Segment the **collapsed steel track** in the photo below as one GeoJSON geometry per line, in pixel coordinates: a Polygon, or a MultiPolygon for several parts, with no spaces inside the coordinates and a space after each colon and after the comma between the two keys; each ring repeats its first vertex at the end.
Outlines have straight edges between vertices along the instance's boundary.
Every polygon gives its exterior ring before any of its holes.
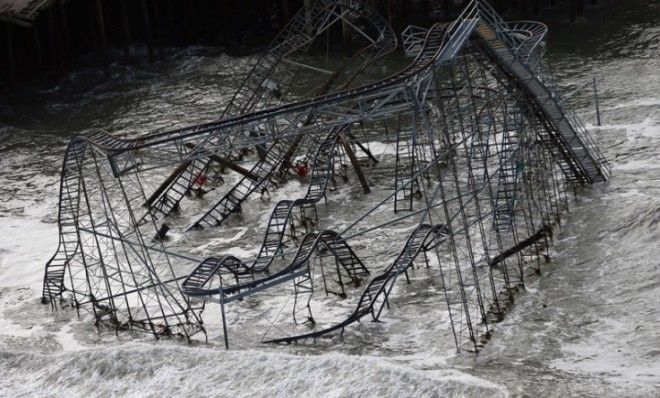
{"type": "Polygon", "coordinates": [[[347,88],[369,65],[393,50],[397,41],[384,20],[359,2],[323,0],[298,14],[251,71],[218,121],[130,138],[117,138],[103,131],[73,138],[66,151],[62,172],[59,209],[60,244],[46,267],[42,300],[54,304],[59,300],[80,308],[90,308],[97,321],[121,328],[150,330],[154,335],[181,334],[188,337],[205,330],[201,315],[207,301],[221,303],[226,342],[225,304],[291,282],[293,323],[303,318],[318,322],[315,331],[263,339],[275,342],[289,342],[331,334],[370,314],[379,319],[398,278],[423,254],[426,263],[434,255],[441,274],[443,294],[457,348],[476,350],[512,301],[512,295],[524,282],[525,267],[540,267],[539,258],[549,245],[549,232],[568,204],[567,191],[609,178],[609,166],[581,122],[562,99],[541,58],[546,28],[534,22],[505,23],[485,2],[473,0],[452,24],[405,30],[403,43],[407,54],[416,57],[408,67],[389,78],[355,88],[347,88]],[[294,158],[308,159],[311,172],[306,196],[276,203],[255,260],[243,260],[234,255],[212,256],[203,261],[167,243],[167,231],[181,218],[190,220],[180,231],[201,236],[198,230],[224,227],[224,222],[250,204],[248,198],[273,181],[277,171],[290,167],[294,158]],[[337,22],[353,26],[365,39],[366,45],[352,61],[357,66],[348,75],[337,69],[317,92],[337,91],[296,102],[254,110],[261,103],[268,103],[268,88],[285,79],[287,61],[337,22]],[[345,157],[349,158],[364,186],[369,182],[362,172],[358,152],[374,158],[362,142],[395,142],[394,157],[371,167],[389,169],[393,184],[351,223],[332,226],[316,209],[337,172],[346,174],[345,157]],[[249,171],[233,165],[245,176],[217,198],[199,214],[187,214],[186,204],[194,205],[191,192],[203,187],[215,161],[233,164],[234,154],[257,147],[260,157],[249,171]],[[356,308],[343,322],[320,325],[309,304],[318,290],[358,299],[356,308]],[[399,239],[405,242],[397,258],[378,272],[359,258],[364,238],[381,239],[385,234],[389,247],[399,239]],[[316,263],[326,257],[333,258],[336,266],[319,277],[316,263]],[[375,274],[360,295],[355,285],[375,274]],[[404,225],[414,228],[407,235],[396,232],[404,225]],[[382,218],[384,208],[391,216],[382,218]]]}

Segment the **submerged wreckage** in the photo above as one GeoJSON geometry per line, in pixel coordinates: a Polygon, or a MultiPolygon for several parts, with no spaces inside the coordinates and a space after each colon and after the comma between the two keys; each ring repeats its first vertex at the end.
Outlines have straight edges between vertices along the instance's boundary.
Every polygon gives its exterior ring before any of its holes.
{"type": "Polygon", "coordinates": [[[308,323],[303,332],[266,336],[261,341],[288,342],[341,333],[355,321],[380,318],[398,281],[416,263],[439,268],[442,296],[457,349],[478,350],[512,301],[512,295],[524,282],[525,268],[537,269],[572,191],[609,178],[609,166],[580,121],[568,107],[542,61],[546,26],[533,22],[505,23],[485,1],[473,0],[453,22],[424,29],[411,26],[401,35],[405,53],[414,60],[401,71],[384,79],[366,78],[375,63],[397,48],[397,38],[384,19],[359,1],[317,0],[311,8],[301,10],[254,65],[218,121],[175,130],[120,138],[102,131],[74,137],[66,150],[61,176],[58,249],[45,267],[43,302],[88,310],[98,323],[119,329],[144,330],[157,336],[207,334],[202,317],[204,307],[218,304],[227,345],[226,306],[277,286],[289,288],[293,324],[308,323]],[[273,207],[255,258],[221,254],[202,259],[166,236],[193,236],[195,247],[219,232],[253,204],[247,199],[275,189],[298,172],[309,186],[301,197],[279,201],[273,207]],[[334,25],[352,29],[365,46],[336,71],[328,71],[300,62],[299,56],[334,25]],[[311,300],[327,295],[354,302],[354,309],[340,323],[314,323],[311,300]],[[338,178],[350,173],[357,175],[358,216],[346,221],[345,207],[326,203],[338,178]],[[286,102],[297,68],[323,75],[305,100],[286,102]],[[359,243],[364,236],[399,251],[385,263],[369,264],[370,249],[359,243]],[[394,150],[379,159],[370,150],[369,143],[389,143],[394,150]],[[241,178],[208,191],[221,176],[221,170],[230,170],[241,178]],[[378,178],[365,175],[364,168],[379,169],[378,178]],[[245,153],[252,153],[249,163],[236,161],[245,153]],[[201,201],[197,192],[208,190],[201,201]]]}

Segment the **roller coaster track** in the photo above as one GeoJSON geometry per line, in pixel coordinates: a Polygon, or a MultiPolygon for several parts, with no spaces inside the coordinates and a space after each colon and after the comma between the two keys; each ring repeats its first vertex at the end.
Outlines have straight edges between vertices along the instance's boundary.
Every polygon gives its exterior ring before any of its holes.
{"type": "MultiPolygon", "coordinates": [[[[135,291],[155,290],[152,299],[163,300],[176,312],[173,316],[163,312],[162,319],[172,316],[172,322],[184,316],[194,326],[201,325],[186,298],[179,304],[178,277],[168,281],[158,280],[156,261],[144,254],[157,243],[146,243],[144,236],[158,231],[155,221],[134,217],[136,202],[145,196],[143,192],[127,192],[124,186],[130,182],[135,190],[142,190],[138,174],[174,164],[185,165],[187,161],[203,160],[212,155],[234,153],[239,149],[272,142],[286,137],[337,131],[362,121],[376,122],[390,118],[400,112],[410,112],[411,108],[427,112],[429,104],[410,103],[411,99],[422,102],[429,97],[418,97],[428,91],[441,65],[452,65],[460,51],[469,51],[475,59],[474,44],[480,45],[480,54],[487,57],[496,68],[514,84],[514,92],[525,94],[537,120],[545,125],[538,133],[567,180],[582,184],[606,179],[609,175],[608,165],[583,126],[562,100],[548,78],[527,65],[534,57],[532,49],[523,44],[535,35],[516,34],[483,2],[476,0],[470,2],[462,14],[449,27],[436,25],[427,31],[423,47],[409,67],[393,76],[372,84],[284,105],[229,117],[219,121],[127,139],[120,139],[102,131],[72,138],[66,152],[62,170],[58,223],[60,238],[57,252],[46,265],[44,280],[43,300],[52,303],[66,291],[82,296],[90,301],[99,300],[83,285],[66,286],[67,276],[92,280],[99,286],[108,280],[107,276],[91,273],[86,262],[93,251],[100,270],[106,263],[98,241],[80,240],[84,228],[98,238],[96,219],[105,228],[115,215],[113,210],[104,207],[112,204],[102,184],[94,186],[103,194],[103,203],[92,210],[85,183],[94,184],[93,178],[83,178],[85,173],[103,168],[116,180],[123,196],[120,201],[127,210],[120,221],[126,230],[108,238],[132,249],[137,247],[143,252],[131,253],[131,271],[115,271],[129,275],[138,266],[154,280],[152,284],[136,283],[135,291]],[[301,120],[311,114],[315,115],[312,124],[296,123],[279,127],[277,121],[284,118],[301,120]],[[272,129],[269,137],[254,136],[248,133],[264,125],[272,129]],[[138,242],[122,240],[124,235],[134,237],[138,242]],[[177,283],[177,292],[172,291],[167,283],[177,283]]],[[[239,267],[237,262],[225,262],[226,268],[239,267]]],[[[250,274],[257,270],[253,265],[244,269],[250,274]]],[[[161,248],[159,253],[167,259],[168,252],[161,248]]],[[[119,263],[118,253],[110,260],[119,263]]],[[[453,111],[460,112],[463,107],[457,106],[453,111]]],[[[187,256],[186,261],[200,262],[187,256]]],[[[112,247],[104,247],[106,251],[117,250],[112,247]]],[[[108,312],[119,311],[109,306],[108,312]]],[[[434,99],[437,103],[442,98],[438,95],[434,99]]]]}
{"type": "Polygon", "coordinates": [[[420,253],[427,251],[443,243],[449,233],[445,225],[436,225],[422,224],[416,228],[408,238],[402,250],[393,263],[380,274],[373,278],[363,292],[353,313],[343,321],[328,328],[299,335],[270,340],[269,343],[289,343],[303,339],[316,338],[344,328],[349,325],[358,321],[363,317],[370,314],[374,320],[378,320],[384,307],[388,301],[388,297],[398,277],[412,267],[415,260],[420,253]]]}
{"type": "MultiPolygon", "coordinates": [[[[347,127],[339,125],[332,128],[330,132],[318,148],[315,158],[317,163],[313,165],[309,188],[305,197],[297,200],[285,200],[278,202],[273,211],[269,220],[266,233],[259,253],[251,265],[243,267],[254,272],[264,272],[272,264],[278,253],[282,253],[282,242],[293,212],[297,208],[314,208],[315,204],[324,196],[326,187],[333,173],[333,157],[335,145],[340,133],[347,127]]],[[[440,49],[444,31],[444,27],[438,25],[429,31],[425,49],[417,58],[417,60],[424,60],[432,56],[440,49]]],[[[228,268],[235,266],[235,257],[224,257],[228,268]]],[[[222,213],[211,213],[209,217],[221,217],[222,213]]],[[[200,220],[196,224],[205,219],[206,215],[200,220]]]]}
{"type": "MultiPolygon", "coordinates": [[[[320,254],[326,249],[335,259],[338,282],[343,292],[344,280],[357,281],[370,273],[348,244],[335,232],[326,230],[318,233],[310,233],[305,235],[292,261],[285,267],[278,271],[271,274],[265,274],[263,267],[258,273],[255,265],[250,266],[233,256],[228,256],[220,258],[210,257],[198,265],[182,283],[182,291],[189,296],[211,298],[216,295],[221,295],[224,304],[243,298],[272,286],[296,279],[301,279],[297,283],[298,287],[301,281],[308,282],[310,271],[310,261],[313,255],[320,254]],[[234,276],[238,283],[230,286],[212,286],[213,278],[215,276],[229,275],[234,276]],[[240,282],[247,278],[252,280],[240,282]],[[264,277],[255,279],[259,275],[264,277]]],[[[297,302],[302,293],[296,290],[297,302]]]]}
{"type": "MultiPolygon", "coordinates": [[[[378,33],[376,40],[353,57],[352,62],[359,62],[359,66],[341,87],[346,88],[370,63],[394,50],[397,44],[396,36],[382,17],[359,1],[353,0],[347,9],[337,12],[337,7],[341,7],[344,2],[336,0],[323,0],[315,2],[311,10],[301,9],[287,26],[270,45],[268,51],[260,57],[240,86],[225,109],[221,118],[248,113],[255,107],[264,91],[264,84],[287,56],[311,44],[315,38],[343,17],[356,19],[360,16],[370,23],[378,33]]],[[[175,209],[209,167],[211,160],[207,158],[184,162],[156,191],[147,203],[153,214],[160,213],[166,216],[175,209]]],[[[282,163],[286,161],[287,148],[280,148],[284,145],[296,146],[300,143],[296,139],[273,145],[274,153],[263,155],[259,163],[252,170],[252,176],[256,175],[260,178],[255,181],[247,177],[241,180],[216,206],[223,208],[230,204],[235,205],[228,212],[236,211],[247,197],[265,182],[282,163]]],[[[318,94],[325,94],[339,75],[339,70],[328,79],[318,94]]],[[[308,124],[312,121],[309,114],[303,123],[308,124]]],[[[260,136],[261,132],[251,132],[260,136]]],[[[301,120],[300,115],[296,119],[301,120]]]]}
{"type": "Polygon", "coordinates": [[[78,250],[80,243],[77,227],[77,223],[79,215],[80,188],[80,165],[85,154],[86,146],[84,142],[80,142],[75,145],[69,145],[65,156],[61,174],[58,216],[59,242],[57,251],[47,263],[43,286],[42,301],[47,302],[52,298],[59,296],[64,289],[64,279],[66,267],[78,250]]]}

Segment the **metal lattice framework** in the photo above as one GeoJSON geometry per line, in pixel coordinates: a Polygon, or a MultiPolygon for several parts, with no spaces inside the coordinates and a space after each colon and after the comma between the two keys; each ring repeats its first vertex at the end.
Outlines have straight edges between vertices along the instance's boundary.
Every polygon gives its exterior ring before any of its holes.
{"type": "Polygon", "coordinates": [[[609,166],[575,114],[567,107],[541,59],[546,26],[532,22],[505,23],[485,2],[474,0],[452,24],[405,30],[403,40],[406,53],[415,58],[408,67],[389,78],[354,88],[347,87],[370,64],[395,48],[396,40],[384,20],[360,3],[324,0],[298,15],[250,73],[219,121],[186,128],[121,139],[101,131],[73,138],[67,149],[62,172],[59,215],[60,245],[46,267],[43,295],[45,303],[67,302],[78,308],[89,308],[99,323],[163,334],[181,334],[188,337],[204,329],[201,314],[207,302],[220,303],[226,341],[225,305],[277,286],[291,285],[293,298],[292,311],[294,323],[318,320],[309,304],[316,294],[333,293],[356,300],[355,309],[340,323],[316,323],[312,331],[263,338],[275,342],[289,342],[332,334],[365,317],[380,319],[399,276],[419,262],[439,268],[444,298],[457,348],[477,350],[511,303],[513,294],[524,284],[525,267],[539,267],[555,225],[568,205],[568,193],[584,185],[608,179],[609,166]],[[249,205],[245,200],[273,180],[276,172],[294,159],[304,159],[310,170],[305,196],[275,203],[256,257],[250,260],[231,255],[201,259],[163,240],[171,226],[201,238],[249,205]],[[346,74],[334,73],[321,95],[300,101],[254,109],[278,74],[286,76],[287,57],[306,46],[327,27],[339,21],[353,26],[366,38],[366,46],[354,60],[358,66],[346,74]],[[364,186],[368,182],[359,165],[376,159],[363,142],[392,143],[393,154],[370,167],[387,177],[373,180],[381,187],[359,201],[368,204],[349,224],[332,222],[336,217],[319,217],[319,208],[340,218],[344,210],[321,204],[340,175],[346,177],[349,159],[364,186]],[[190,215],[185,204],[196,202],[190,192],[203,186],[215,158],[226,159],[255,147],[261,152],[254,167],[235,186],[206,193],[210,206],[190,215]],[[364,239],[382,239],[385,246],[401,245],[399,253],[385,267],[362,260],[364,239]],[[187,223],[180,226],[170,217],[173,210],[187,223]],[[343,82],[332,91],[335,79],[343,82]]]}

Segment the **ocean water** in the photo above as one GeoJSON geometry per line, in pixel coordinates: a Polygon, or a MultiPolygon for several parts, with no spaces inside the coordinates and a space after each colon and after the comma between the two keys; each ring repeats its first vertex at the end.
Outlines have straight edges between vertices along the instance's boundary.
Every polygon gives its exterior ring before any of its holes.
{"type": "MultiPolygon", "coordinates": [[[[551,28],[547,59],[567,92],[598,76],[602,126],[597,126],[592,94],[586,89],[572,99],[614,168],[612,180],[585,189],[577,195],[554,238],[551,263],[544,265],[542,275],[528,284],[503,322],[497,325],[492,339],[479,354],[456,353],[443,315],[444,305],[434,285],[436,274],[416,269],[410,285],[401,284],[383,325],[366,322],[348,329],[344,338],[292,346],[270,346],[232,335],[232,350],[223,349],[214,314],[209,314],[209,327],[217,327],[206,342],[186,343],[176,339],[153,340],[150,336],[97,330],[88,318],[66,309],[55,311],[39,302],[44,265],[57,246],[56,210],[59,175],[64,148],[72,135],[95,127],[132,134],[215,119],[254,57],[234,58],[202,48],[171,52],[165,62],[131,67],[113,64],[106,70],[91,69],[77,72],[65,81],[0,97],[0,395],[78,396],[83,395],[297,396],[608,396],[645,397],[660,396],[660,131],[660,9],[654,1],[638,1],[633,5],[602,11],[602,24],[591,20],[572,25],[559,21],[551,28]]],[[[288,183],[254,214],[259,223],[275,200],[301,190],[299,186],[288,183]]],[[[341,192],[330,198],[328,206],[339,206],[347,196],[341,192]]],[[[216,244],[233,244],[224,234],[216,244]]],[[[241,316],[240,306],[230,316],[241,316]]]]}

